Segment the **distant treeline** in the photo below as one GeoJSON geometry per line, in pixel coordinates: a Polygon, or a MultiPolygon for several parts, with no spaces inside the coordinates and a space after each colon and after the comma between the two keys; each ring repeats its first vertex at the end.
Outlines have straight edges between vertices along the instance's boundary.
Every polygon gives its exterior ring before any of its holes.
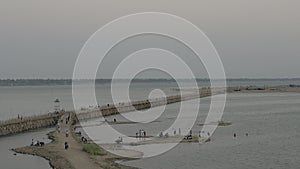
{"type": "MultiPolygon", "coordinates": [[[[72,80],[70,79],[0,79],[0,86],[44,86],[63,85],[72,85],[72,80]]],[[[134,79],[133,82],[175,82],[175,80],[171,79],[134,79]]],[[[113,80],[110,79],[96,79],[95,82],[96,84],[100,84],[109,83],[113,80]]],[[[76,80],[77,82],[84,83],[92,80],[76,80]]],[[[121,81],[120,82],[124,81],[129,81],[131,80],[123,79],[117,79],[117,81],[121,81]]]]}
{"type": "MultiPolygon", "coordinates": [[[[72,79],[0,79],[0,86],[46,86],[65,85],[72,85],[72,79]]],[[[127,81],[136,82],[176,82],[176,80],[174,79],[135,79],[131,80],[127,79],[118,79],[115,81],[120,82],[129,82],[127,81]]],[[[245,78],[243,79],[227,79],[227,82],[236,81],[263,81],[268,80],[266,81],[279,80],[295,80],[300,81],[300,78],[288,79],[289,78],[283,79],[249,79],[245,78]]],[[[97,84],[102,84],[109,83],[113,80],[109,79],[96,79],[95,82],[97,84]]],[[[208,82],[209,84],[210,80],[208,79],[197,79],[198,82],[208,82]]],[[[85,83],[91,81],[92,80],[77,80],[75,81],[81,83],[85,83]]],[[[183,81],[188,81],[191,79],[180,79],[183,81]]]]}
{"type": "Polygon", "coordinates": [[[56,79],[3,79],[1,80],[0,81],[0,86],[33,86],[50,85],[70,85],[72,82],[72,80],[64,79],[54,80],[56,79]]]}

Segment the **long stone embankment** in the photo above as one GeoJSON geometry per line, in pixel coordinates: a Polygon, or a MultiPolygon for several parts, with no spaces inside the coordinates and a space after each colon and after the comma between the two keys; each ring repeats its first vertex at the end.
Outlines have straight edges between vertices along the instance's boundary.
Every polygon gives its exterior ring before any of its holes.
{"type": "MultiPolygon", "coordinates": [[[[165,98],[158,98],[150,100],[145,100],[128,103],[121,103],[117,105],[110,105],[102,106],[96,109],[76,114],[78,120],[86,120],[103,116],[107,116],[116,114],[121,113],[129,112],[137,110],[142,110],[164,105],[178,102],[186,100],[189,100],[201,97],[210,96],[211,94],[210,90],[206,90],[205,92],[201,92],[201,95],[197,94],[187,94],[182,96],[178,95],[173,96],[169,96],[165,98]]],[[[36,129],[55,126],[60,118],[64,113],[52,113],[43,115],[27,117],[9,120],[0,122],[0,136],[4,136],[8,135],[15,134],[31,130],[36,129]]],[[[72,113],[74,112],[69,112],[72,113]]]]}
{"type": "Polygon", "coordinates": [[[40,115],[36,116],[26,117],[22,118],[14,119],[9,120],[0,122],[0,136],[4,136],[8,135],[15,134],[31,130],[42,128],[51,127],[56,125],[58,121],[62,114],[63,113],[52,113],[50,114],[40,115]]]}
{"type": "Polygon", "coordinates": [[[150,100],[149,99],[145,100],[128,103],[121,103],[114,105],[108,105],[102,106],[92,110],[87,110],[80,112],[76,113],[78,120],[86,120],[105,116],[116,115],[116,114],[130,112],[138,110],[143,110],[151,108],[168,104],[175,103],[187,100],[191,100],[193,99],[207,97],[220,94],[229,93],[264,93],[287,92],[300,92],[300,86],[290,85],[285,85],[281,86],[240,86],[236,87],[218,88],[210,89],[212,88],[190,89],[174,89],[180,91],[190,92],[189,94],[181,95],[170,96],[163,98],[158,98],[150,100]]]}
{"type": "Polygon", "coordinates": [[[105,116],[116,115],[116,114],[130,112],[138,110],[144,110],[160,106],[179,102],[199,98],[206,97],[218,94],[225,93],[225,89],[217,89],[213,94],[209,88],[204,88],[206,89],[202,89],[198,92],[192,92],[187,94],[181,95],[169,96],[162,98],[149,99],[145,100],[127,103],[120,103],[116,105],[110,105],[102,106],[98,108],[92,110],[79,112],[77,114],[77,119],[80,120],[86,120],[105,116]]]}

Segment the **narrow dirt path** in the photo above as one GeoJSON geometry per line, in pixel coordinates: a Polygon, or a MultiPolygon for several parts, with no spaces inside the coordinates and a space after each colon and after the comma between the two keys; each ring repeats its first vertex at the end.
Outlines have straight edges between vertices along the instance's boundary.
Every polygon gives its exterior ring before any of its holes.
{"type": "Polygon", "coordinates": [[[38,146],[31,146],[19,148],[13,150],[18,153],[35,155],[43,157],[49,160],[52,167],[56,169],[101,169],[100,163],[94,159],[92,159],[92,156],[82,150],[82,144],[76,141],[72,134],[72,123],[71,125],[72,119],[71,115],[67,124],[66,120],[70,114],[66,113],[61,118],[59,122],[60,132],[57,130],[48,134],[53,140],[52,142],[42,147],[38,146]],[[68,142],[69,148],[65,150],[65,142],[68,142]],[[70,136],[66,137],[66,132],[67,130],[70,136]]]}
{"type": "Polygon", "coordinates": [[[65,157],[71,164],[74,168],[75,169],[81,169],[85,168],[90,169],[100,169],[101,167],[97,164],[90,157],[90,155],[85,152],[82,151],[82,145],[75,140],[71,134],[72,127],[71,123],[72,119],[71,118],[73,117],[68,115],[70,114],[66,114],[62,116],[62,121],[60,124],[60,132],[56,132],[55,134],[56,144],[53,144],[53,148],[51,145],[51,150],[56,151],[65,157]],[[70,147],[66,150],[64,149],[64,145],[66,141],[70,147]],[[66,137],[66,136],[66,132],[68,132],[70,136],[66,137]],[[69,117],[69,121],[70,122],[66,123],[68,117],[69,117]]]}

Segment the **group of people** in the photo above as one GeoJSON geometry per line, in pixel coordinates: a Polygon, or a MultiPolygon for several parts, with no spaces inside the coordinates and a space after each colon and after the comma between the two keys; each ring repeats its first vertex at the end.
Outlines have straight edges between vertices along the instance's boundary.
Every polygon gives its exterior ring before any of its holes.
{"type": "MultiPolygon", "coordinates": [[[[145,137],[148,135],[146,135],[146,131],[142,129],[141,129],[136,133],[136,137],[138,138],[145,137]]],[[[199,131],[199,137],[211,137],[211,133],[209,132],[203,131],[199,131]]],[[[179,135],[180,137],[181,133],[181,129],[179,127],[178,131],[178,133],[176,129],[173,129],[173,132],[174,136],[179,135]]],[[[169,137],[169,133],[167,131],[166,133],[160,132],[159,135],[159,137],[167,137],[165,138],[169,137]]],[[[193,135],[193,131],[191,130],[189,130],[188,134],[184,136],[187,136],[192,137],[193,135]]],[[[238,137],[237,136],[236,132],[235,134],[234,132],[234,138],[238,137]]],[[[247,136],[249,136],[249,134],[247,133],[244,134],[247,136]]]]}
{"type": "MultiPolygon", "coordinates": [[[[173,133],[175,137],[177,134],[177,130],[175,129],[173,129],[173,133]]],[[[178,135],[181,135],[181,129],[179,127],[178,131],[178,135]]]]}
{"type": "MultiPolygon", "coordinates": [[[[61,127],[60,125],[64,123],[64,119],[61,119],[59,123],[58,121],[57,128],[58,133],[60,133],[62,128],[61,127]]],[[[70,113],[65,119],[65,124],[67,125],[69,123],[70,119],[70,113]]],[[[64,145],[64,149],[66,150],[69,149],[69,145],[67,141],[65,141],[64,145]]],[[[69,129],[67,129],[69,128],[65,129],[65,137],[69,137],[69,129]]],[[[81,136],[81,131],[80,134],[81,136]]]]}
{"type": "Polygon", "coordinates": [[[163,132],[160,132],[159,137],[162,137],[160,138],[164,137],[168,138],[169,136],[169,134],[167,133],[163,134],[163,132]]]}
{"type": "Polygon", "coordinates": [[[148,136],[146,134],[146,131],[142,129],[140,129],[136,134],[136,138],[144,137],[148,136]]]}
{"type": "Polygon", "coordinates": [[[42,147],[46,144],[44,142],[36,141],[33,140],[35,139],[32,139],[31,146],[38,146],[42,147]]]}
{"type": "MultiPolygon", "coordinates": [[[[173,129],[173,134],[174,136],[179,135],[181,135],[181,130],[179,127],[178,132],[178,134],[176,129],[173,129]]],[[[167,131],[165,134],[162,132],[160,132],[159,137],[169,137],[169,133],[167,131]]]]}
{"type": "Polygon", "coordinates": [[[70,119],[70,113],[66,119],[66,123],[67,125],[70,119]]]}

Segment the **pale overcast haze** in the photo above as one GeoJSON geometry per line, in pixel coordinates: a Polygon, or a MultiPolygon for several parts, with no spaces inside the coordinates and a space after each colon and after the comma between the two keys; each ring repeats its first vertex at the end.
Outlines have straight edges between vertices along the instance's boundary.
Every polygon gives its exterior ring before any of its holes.
{"type": "MultiPolygon", "coordinates": [[[[300,55],[300,1],[292,0],[253,0],[249,1],[239,0],[210,0],[204,1],[200,0],[190,1],[158,0],[145,1],[141,0],[132,1],[100,0],[95,1],[83,0],[51,0],[46,1],[36,0],[17,1],[13,0],[0,0],[0,79],[13,78],[72,78],[74,65],[79,52],[87,39],[102,26],[119,17],[138,12],[163,12],[173,14],[184,18],[196,25],[208,36],[215,46],[222,60],[228,78],[300,78],[300,55]]],[[[199,75],[200,78],[205,76],[199,75]]]]}

